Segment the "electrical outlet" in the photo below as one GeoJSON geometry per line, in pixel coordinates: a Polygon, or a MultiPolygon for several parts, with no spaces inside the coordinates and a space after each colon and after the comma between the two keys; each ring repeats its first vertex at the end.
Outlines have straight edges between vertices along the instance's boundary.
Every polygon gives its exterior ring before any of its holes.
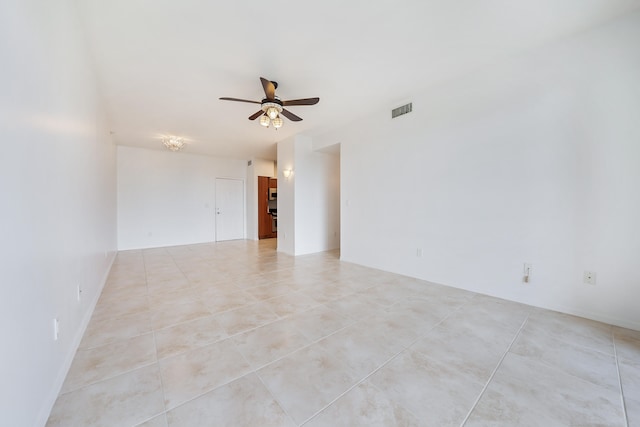
{"type": "Polygon", "coordinates": [[[591,271],[584,271],[583,278],[583,282],[586,284],[595,285],[596,283],[596,273],[591,271]]]}
{"type": "Polygon", "coordinates": [[[423,252],[422,248],[417,248],[416,251],[416,256],[418,257],[422,257],[423,253],[423,252]]]}
{"type": "Polygon", "coordinates": [[[82,289],[80,284],[78,284],[77,287],[77,301],[80,302],[81,300],[82,289]]]}
{"type": "Polygon", "coordinates": [[[59,321],[56,317],[54,320],[53,318],[53,337],[54,341],[57,341],[59,336],[59,321]]]}

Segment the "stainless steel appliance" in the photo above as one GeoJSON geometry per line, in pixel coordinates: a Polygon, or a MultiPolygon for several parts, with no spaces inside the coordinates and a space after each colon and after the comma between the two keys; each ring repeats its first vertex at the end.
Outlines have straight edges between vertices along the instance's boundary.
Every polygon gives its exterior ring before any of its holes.
{"type": "Polygon", "coordinates": [[[275,233],[277,232],[277,209],[270,209],[269,211],[271,215],[272,219],[272,232],[275,233]]]}

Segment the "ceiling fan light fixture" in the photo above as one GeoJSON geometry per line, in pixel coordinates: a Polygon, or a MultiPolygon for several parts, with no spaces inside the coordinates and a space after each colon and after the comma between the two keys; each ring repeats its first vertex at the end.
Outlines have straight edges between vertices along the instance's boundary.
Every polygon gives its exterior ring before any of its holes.
{"type": "Polygon", "coordinates": [[[269,117],[269,118],[273,120],[275,118],[282,112],[283,107],[278,102],[274,102],[268,101],[267,102],[263,102],[261,108],[269,117]]]}
{"type": "Polygon", "coordinates": [[[271,121],[274,127],[275,128],[277,129],[283,126],[283,120],[281,117],[277,117],[271,121]]]}
{"type": "Polygon", "coordinates": [[[269,118],[273,120],[277,118],[279,113],[277,109],[274,107],[270,107],[267,109],[267,113],[269,117],[269,118]]]}
{"type": "MultiPolygon", "coordinates": [[[[268,127],[270,123],[270,121],[269,116],[265,115],[262,115],[260,118],[260,125],[265,126],[263,127],[268,127]]],[[[274,125],[275,127],[275,124],[274,125]]]]}

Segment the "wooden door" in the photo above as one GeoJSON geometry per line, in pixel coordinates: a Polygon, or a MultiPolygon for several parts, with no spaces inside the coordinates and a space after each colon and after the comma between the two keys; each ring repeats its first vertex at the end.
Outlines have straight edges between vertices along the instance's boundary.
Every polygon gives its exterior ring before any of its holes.
{"type": "Polygon", "coordinates": [[[258,235],[259,239],[262,239],[271,237],[272,230],[271,217],[268,212],[269,204],[269,184],[270,178],[268,177],[258,176],[258,235]]]}

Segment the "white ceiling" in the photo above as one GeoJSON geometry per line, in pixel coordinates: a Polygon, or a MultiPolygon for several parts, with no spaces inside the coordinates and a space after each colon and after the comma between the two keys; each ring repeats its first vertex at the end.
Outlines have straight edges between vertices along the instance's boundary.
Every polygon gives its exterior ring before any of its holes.
{"type": "Polygon", "coordinates": [[[275,143],[297,133],[316,135],[375,111],[396,107],[416,92],[490,62],[597,25],[640,6],[640,0],[469,0],[447,1],[412,0],[234,1],[186,0],[77,0],[117,144],[162,149],[160,137],[171,134],[186,137],[188,152],[246,159],[254,157],[276,159],[275,143]],[[282,100],[319,96],[320,104],[288,108],[305,120],[297,123],[286,120],[281,130],[267,129],[247,119],[260,105],[217,100],[223,96],[260,100],[264,97],[259,76],[279,82],[277,93],[282,100]]]}

